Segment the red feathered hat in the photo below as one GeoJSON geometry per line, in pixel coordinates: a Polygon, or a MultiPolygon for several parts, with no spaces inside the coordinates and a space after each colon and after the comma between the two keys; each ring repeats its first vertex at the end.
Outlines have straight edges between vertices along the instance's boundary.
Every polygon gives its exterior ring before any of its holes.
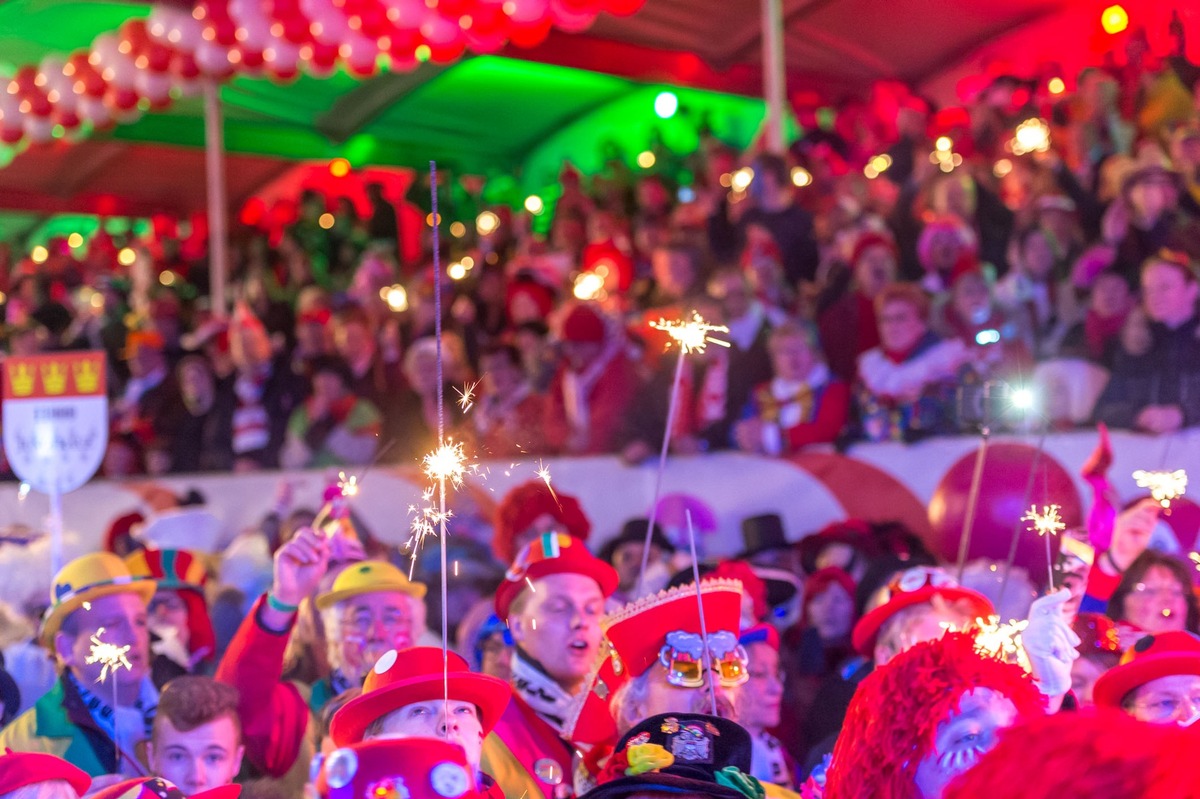
{"type": "Polygon", "coordinates": [[[1106,672],[1096,682],[1093,689],[1094,704],[1103,707],[1120,708],[1122,700],[1132,691],[1149,682],[1165,676],[1182,675],[1200,675],[1200,637],[1185,631],[1170,631],[1145,636],[1140,639],[1123,654],[1120,664],[1106,672]]]}
{"type": "Polygon", "coordinates": [[[1042,714],[1044,700],[1029,675],[1019,666],[978,651],[972,635],[964,633],[948,633],[941,638],[916,644],[866,677],[856,690],[834,750],[825,788],[824,799],[920,799],[914,779],[921,760],[934,751],[937,728],[956,711],[963,696],[976,688],[987,688],[1008,697],[1016,707],[1018,720],[1042,714]]]}
{"type": "Polygon", "coordinates": [[[20,788],[52,780],[64,780],[81,796],[85,794],[91,782],[91,776],[71,763],[49,754],[25,752],[14,752],[9,748],[0,757],[0,795],[7,795],[20,788]]]}
{"type": "Polygon", "coordinates": [[[541,480],[533,480],[515,487],[505,495],[495,512],[494,521],[493,552],[501,563],[508,564],[513,563],[518,547],[516,540],[542,515],[550,515],[562,525],[561,531],[586,542],[591,530],[591,525],[577,500],[569,495],[553,491],[541,480]]]}
{"type": "Polygon", "coordinates": [[[452,651],[447,653],[448,663],[447,672],[443,674],[443,650],[438,647],[412,647],[401,651],[391,650],[383,655],[366,677],[361,695],[348,702],[333,715],[330,725],[330,735],[336,746],[348,746],[362,741],[366,731],[373,722],[400,708],[414,703],[440,700],[447,695],[451,701],[469,702],[477,707],[483,734],[487,735],[494,727],[510,701],[511,689],[507,683],[492,676],[472,673],[465,659],[452,651]]]}
{"type": "Polygon", "coordinates": [[[971,617],[985,619],[995,613],[992,603],[983,595],[975,591],[961,586],[940,568],[916,567],[900,574],[887,587],[888,597],[885,602],[867,613],[856,623],[852,633],[852,642],[858,653],[870,657],[874,650],[876,639],[884,623],[902,610],[923,603],[929,603],[936,595],[948,602],[966,601],[971,607],[971,617]]]}
{"type": "Polygon", "coordinates": [[[619,576],[613,567],[592,555],[582,540],[562,533],[546,533],[527,544],[514,560],[495,596],[495,606],[499,619],[507,620],[512,603],[526,589],[528,582],[553,574],[580,574],[594,579],[605,597],[611,596],[619,585],[619,576]]]}
{"type": "Polygon", "coordinates": [[[1015,791],[1024,799],[1145,799],[1149,797],[1200,798],[1200,782],[1194,765],[1197,731],[1143,722],[1113,709],[1097,709],[1086,713],[1062,713],[1031,720],[1006,731],[995,748],[947,788],[943,799],[972,799],[1010,795],[1015,791]]]}
{"type": "MultiPolygon", "coordinates": [[[[670,633],[679,632],[699,636],[701,632],[700,615],[695,583],[689,583],[628,604],[602,620],[601,626],[628,676],[632,678],[640,676],[657,661],[670,633]]],[[[705,627],[709,637],[718,632],[730,632],[736,638],[740,630],[742,586],[736,579],[702,579],[700,590],[704,609],[705,627]]]]}
{"type": "Polygon", "coordinates": [[[469,770],[462,747],[440,739],[426,738],[374,740],[335,750],[323,759],[316,782],[316,790],[321,799],[464,799],[483,799],[483,795],[477,791],[475,777],[469,770]]]}

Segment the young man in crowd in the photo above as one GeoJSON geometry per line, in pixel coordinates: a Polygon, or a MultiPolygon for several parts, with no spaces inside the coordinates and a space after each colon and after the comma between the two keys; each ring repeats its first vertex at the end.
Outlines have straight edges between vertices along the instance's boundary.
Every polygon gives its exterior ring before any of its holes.
{"type": "Polygon", "coordinates": [[[612,567],[594,557],[580,540],[565,534],[551,532],[534,539],[519,552],[495,596],[497,617],[507,622],[516,646],[512,664],[513,700],[483,747],[483,770],[494,777],[506,795],[559,798],[570,791],[573,747],[568,741],[569,726],[585,696],[587,679],[598,658],[602,636],[600,623],[607,598],[616,590],[619,578],[612,567]]]}
{"type": "Polygon", "coordinates": [[[175,784],[189,796],[196,793],[232,783],[241,768],[244,753],[240,720],[237,713],[238,691],[233,687],[204,676],[182,676],[174,679],[163,689],[147,747],[147,756],[151,773],[175,784]]]}

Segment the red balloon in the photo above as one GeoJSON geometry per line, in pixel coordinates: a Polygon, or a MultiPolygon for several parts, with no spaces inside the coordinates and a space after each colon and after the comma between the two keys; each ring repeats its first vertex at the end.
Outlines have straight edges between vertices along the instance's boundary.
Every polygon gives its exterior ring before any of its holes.
{"type": "Polygon", "coordinates": [[[200,70],[195,60],[194,55],[178,51],[174,51],[171,56],[171,62],[170,69],[173,74],[182,80],[193,80],[200,76],[200,70]]]}
{"type": "Polygon", "coordinates": [[[552,23],[548,18],[535,23],[512,26],[509,31],[509,37],[513,44],[523,48],[532,48],[542,43],[548,36],[552,28],[552,23]]]}
{"type": "Polygon", "coordinates": [[[626,16],[631,15],[639,10],[644,4],[646,0],[606,0],[605,4],[606,10],[615,15],[620,16],[626,16]]]}
{"type": "Polygon", "coordinates": [[[113,86],[105,97],[106,103],[112,108],[120,112],[133,110],[137,107],[139,96],[136,91],[129,89],[119,89],[113,86]]]}
{"type": "MultiPolygon", "coordinates": [[[[1063,522],[1072,527],[1082,524],[1084,517],[1081,500],[1070,472],[1044,451],[1038,459],[1032,485],[1028,479],[1037,454],[1035,448],[1014,442],[990,445],[984,464],[982,484],[967,559],[983,557],[1003,561],[1007,558],[1014,526],[1019,531],[1016,565],[1026,568],[1034,580],[1047,573],[1045,542],[1034,532],[1026,531],[1027,523],[1019,521],[1032,505],[1059,505],[1063,522]],[[1027,500],[1026,489],[1033,485],[1027,500]]],[[[929,504],[929,517],[933,533],[929,542],[935,553],[950,562],[956,561],[977,453],[973,452],[957,460],[941,479],[929,504]]],[[[1057,552],[1058,539],[1051,540],[1052,552],[1057,552]]]]}
{"type": "Polygon", "coordinates": [[[494,52],[502,47],[508,39],[509,29],[509,20],[500,7],[490,4],[480,4],[470,13],[471,25],[463,31],[468,44],[474,52],[483,53],[494,52]]]}

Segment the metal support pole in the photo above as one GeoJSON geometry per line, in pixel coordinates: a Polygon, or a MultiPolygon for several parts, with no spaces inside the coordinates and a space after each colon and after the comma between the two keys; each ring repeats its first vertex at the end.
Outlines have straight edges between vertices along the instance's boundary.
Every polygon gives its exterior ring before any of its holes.
{"type": "Polygon", "coordinates": [[[762,55],[764,78],[764,91],[767,108],[764,143],[768,152],[780,154],[785,150],[785,132],[784,128],[786,87],[784,59],[783,0],[762,0],[762,55]]]}
{"type": "Polygon", "coordinates": [[[215,317],[224,318],[227,314],[226,290],[228,271],[228,205],[225,178],[223,127],[218,84],[213,78],[203,80],[206,153],[206,191],[209,225],[209,273],[212,310],[215,317]]]}

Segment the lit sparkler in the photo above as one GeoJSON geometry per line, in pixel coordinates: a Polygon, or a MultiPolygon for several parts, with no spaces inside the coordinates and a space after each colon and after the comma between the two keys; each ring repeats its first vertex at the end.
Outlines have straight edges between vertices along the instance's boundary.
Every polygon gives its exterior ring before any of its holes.
{"type": "Polygon", "coordinates": [[[709,333],[729,333],[728,327],[723,325],[713,325],[706,322],[697,312],[693,311],[691,320],[668,320],[661,318],[656,322],[650,322],[650,327],[666,332],[685,355],[697,352],[704,352],[709,342],[726,347],[732,346],[729,342],[711,337],[709,333]]]}
{"type": "Polygon", "coordinates": [[[556,493],[551,483],[551,475],[548,467],[545,466],[543,462],[539,460],[538,468],[535,473],[537,477],[543,481],[557,504],[561,507],[556,493]]]}
{"type": "Polygon", "coordinates": [[[479,380],[465,384],[462,389],[454,388],[459,397],[458,404],[462,412],[466,413],[474,405],[476,397],[476,390],[480,382],[479,380]]]}
{"type": "Polygon", "coordinates": [[[1050,147],[1050,130],[1046,121],[1040,118],[1030,118],[1022,122],[1016,127],[1013,138],[1009,142],[1009,148],[1016,156],[1034,152],[1047,152],[1050,147]]]}
{"type": "Polygon", "coordinates": [[[977,651],[1000,657],[1007,662],[1016,663],[1029,673],[1031,665],[1022,643],[1022,635],[1029,623],[1028,620],[1011,620],[1006,623],[1001,623],[999,615],[991,615],[987,619],[976,618],[974,632],[977,651]]]}
{"type": "Polygon", "coordinates": [[[1021,517],[1021,521],[1032,522],[1026,529],[1036,532],[1040,537],[1044,537],[1046,553],[1048,575],[1047,590],[1052,591],[1054,586],[1053,571],[1053,559],[1051,540],[1059,533],[1066,529],[1066,524],[1059,514],[1060,506],[1056,504],[1044,505],[1040,514],[1037,510],[1037,505],[1032,505],[1027,513],[1021,517]]]}
{"type": "Polygon", "coordinates": [[[102,641],[101,636],[105,633],[105,628],[101,627],[90,637],[91,645],[89,653],[84,662],[89,665],[99,663],[103,665],[98,682],[102,682],[109,676],[110,672],[114,675],[119,668],[131,669],[132,665],[125,654],[132,648],[128,645],[120,646],[102,641]]]}
{"type": "Polygon", "coordinates": [[[465,470],[465,455],[462,444],[446,441],[435,450],[423,457],[423,468],[426,475],[435,481],[447,481],[456,489],[461,487],[465,470]]]}
{"type": "Polygon", "coordinates": [[[1147,471],[1141,470],[1135,471],[1132,475],[1139,487],[1149,489],[1152,497],[1165,509],[1169,509],[1171,501],[1180,497],[1184,494],[1187,486],[1187,475],[1185,470],[1180,469],[1172,472],[1164,471],[1147,471]]]}
{"type": "Polygon", "coordinates": [[[343,497],[349,497],[356,496],[359,492],[359,484],[357,475],[348,475],[344,472],[339,472],[337,487],[343,497]]]}

